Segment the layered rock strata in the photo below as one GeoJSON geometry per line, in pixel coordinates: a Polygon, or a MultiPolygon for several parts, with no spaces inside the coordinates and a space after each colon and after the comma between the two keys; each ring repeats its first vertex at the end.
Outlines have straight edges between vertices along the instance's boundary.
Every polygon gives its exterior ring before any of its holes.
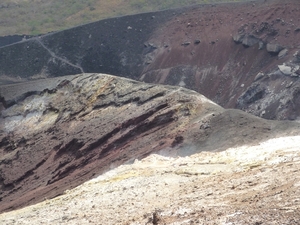
{"type": "Polygon", "coordinates": [[[193,91],[179,87],[154,85],[103,74],[80,74],[80,75],[41,80],[37,83],[33,82],[5,86],[2,90],[2,107],[0,121],[0,176],[1,200],[0,211],[10,210],[60,195],[66,190],[76,186],[110,169],[125,163],[129,163],[155,152],[159,152],[173,156],[184,156],[203,151],[219,151],[242,144],[250,144],[273,137],[299,134],[299,123],[268,121],[251,116],[241,111],[235,110],[225,110],[203,96],[193,91]]]}
{"type": "Polygon", "coordinates": [[[300,32],[300,13],[298,0],[292,0],[282,1],[251,1],[235,3],[200,5],[178,9],[113,18],[34,38],[8,47],[0,48],[0,83],[19,82],[26,80],[83,73],[106,73],[151,83],[169,84],[188,88],[197,91],[225,108],[238,108],[250,113],[267,119],[292,120],[298,120],[299,114],[299,71],[287,74],[277,67],[284,64],[294,68],[300,67],[298,56],[300,32]],[[266,74],[262,79],[256,81],[257,74],[266,74]]]}

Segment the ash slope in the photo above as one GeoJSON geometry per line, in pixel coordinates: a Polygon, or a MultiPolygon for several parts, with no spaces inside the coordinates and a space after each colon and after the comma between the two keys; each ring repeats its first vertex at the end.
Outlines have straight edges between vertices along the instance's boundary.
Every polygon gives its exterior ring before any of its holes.
{"type": "Polygon", "coordinates": [[[300,136],[270,139],[252,146],[241,146],[217,153],[203,152],[187,157],[174,158],[153,154],[141,160],[135,160],[134,164],[121,166],[106,173],[72,190],[68,190],[61,196],[23,209],[1,214],[0,219],[1,224],[77,224],[140,225],[148,224],[159,225],[168,224],[172,225],[205,224],[209,225],[218,224],[272,224],[277,225],[281,224],[298,225],[300,221],[300,204],[299,200],[300,192],[300,157],[299,146],[300,136]]]}
{"type": "Polygon", "coordinates": [[[85,72],[92,73],[106,73],[147,82],[182,86],[197,91],[225,108],[237,108],[266,119],[297,120],[300,114],[299,108],[300,100],[299,88],[300,64],[299,42],[300,34],[300,8],[298,0],[288,0],[284,1],[274,0],[196,6],[159,12],[147,13],[104,20],[63,31],[39,37],[0,49],[0,71],[2,83],[23,81],[27,79],[36,79],[44,77],[60,76],[85,72]]]}
{"type": "Polygon", "coordinates": [[[124,163],[143,158],[152,153],[157,152],[173,156],[184,156],[203,151],[220,151],[232,147],[244,144],[250,145],[270,138],[299,135],[299,123],[287,122],[267,121],[247,114],[238,110],[225,110],[196,92],[179,87],[154,85],[103,74],[80,74],[82,75],[62,77],[6,86],[1,91],[3,96],[0,123],[1,128],[0,139],[1,202],[0,211],[8,211],[60,195],[66,190],[74,187],[88,180],[124,163]]]}

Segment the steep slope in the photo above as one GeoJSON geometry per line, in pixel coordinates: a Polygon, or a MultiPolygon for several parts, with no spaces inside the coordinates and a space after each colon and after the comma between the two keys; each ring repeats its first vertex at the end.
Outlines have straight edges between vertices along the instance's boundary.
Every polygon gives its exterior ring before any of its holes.
{"type": "Polygon", "coordinates": [[[157,29],[148,42],[155,46],[152,52],[146,55],[150,63],[144,68],[140,80],[148,82],[161,83],[186,87],[197,91],[225,108],[239,108],[258,116],[269,119],[298,119],[299,113],[298,109],[300,65],[299,41],[300,35],[300,6],[299,1],[258,1],[245,4],[223,4],[210,7],[201,7],[192,9],[185,13],[176,16],[163,25],[163,29],[157,29]]]}
{"type": "Polygon", "coordinates": [[[300,8],[298,0],[276,1],[258,1],[238,3],[203,5],[171,10],[108,19],[63,31],[28,40],[8,47],[0,48],[0,71],[2,84],[10,82],[20,82],[25,80],[74,74],[86,72],[91,73],[98,72],[112,74],[146,82],[177,85],[195,90],[217,103],[226,108],[238,108],[258,116],[269,119],[292,120],[297,120],[299,116],[299,93],[300,55],[299,51],[300,25],[300,8]]]}
{"type": "Polygon", "coordinates": [[[211,225],[218,224],[272,224],[277,225],[281,224],[298,225],[300,221],[300,161],[299,146],[300,136],[273,139],[250,146],[246,145],[216,153],[208,152],[199,153],[189,157],[180,157],[174,158],[154,154],[141,160],[136,160],[132,165],[124,165],[110,171],[72,190],[67,190],[63,195],[53,199],[48,199],[41,203],[22,209],[0,215],[0,221],[2,225],[19,224],[65,224],[146,225],[157,225],[170,224],[174,225],[203,224],[211,225]]]}
{"type": "Polygon", "coordinates": [[[81,75],[40,80],[26,83],[3,86],[1,90],[2,100],[2,107],[0,121],[0,174],[1,200],[0,211],[6,211],[42,201],[45,198],[51,198],[61,194],[66,190],[76,186],[108,170],[127,162],[143,158],[151,153],[158,152],[175,156],[184,156],[203,151],[219,151],[243,144],[250,144],[276,137],[298,135],[300,131],[298,123],[269,121],[258,118],[237,110],[225,110],[196,92],[179,87],[153,85],[102,74],[79,74],[81,75]]]}

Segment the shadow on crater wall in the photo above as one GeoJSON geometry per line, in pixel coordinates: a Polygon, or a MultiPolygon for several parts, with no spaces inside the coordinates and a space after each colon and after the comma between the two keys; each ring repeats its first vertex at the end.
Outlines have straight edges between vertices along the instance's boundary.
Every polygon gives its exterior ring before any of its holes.
{"type": "Polygon", "coordinates": [[[299,4],[297,0],[290,0],[285,3],[278,1],[261,1],[205,5],[200,5],[177,9],[133,15],[108,19],[84,25],[63,31],[33,38],[29,40],[5,47],[0,48],[0,84],[43,78],[84,73],[105,73],[129,78],[146,82],[175,85],[195,90],[222,106],[226,108],[238,108],[258,116],[269,119],[298,119],[298,114],[295,105],[298,101],[294,99],[296,95],[292,95],[300,85],[299,79],[300,73],[300,55],[298,51],[300,32],[300,21],[289,17],[300,18],[300,11],[296,9],[299,4]],[[264,92],[252,94],[256,96],[250,102],[248,94],[256,86],[264,87],[264,92]]]}

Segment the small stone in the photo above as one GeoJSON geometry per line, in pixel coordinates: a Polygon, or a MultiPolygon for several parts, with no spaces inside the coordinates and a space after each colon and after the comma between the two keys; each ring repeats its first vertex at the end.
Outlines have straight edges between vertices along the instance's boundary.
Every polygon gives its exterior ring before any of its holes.
{"type": "Polygon", "coordinates": [[[300,27],[299,27],[294,30],[296,32],[300,32],[300,27]]]}
{"type": "Polygon", "coordinates": [[[287,87],[285,88],[290,88],[292,86],[293,82],[291,82],[285,86],[287,87]]]}
{"type": "Polygon", "coordinates": [[[255,81],[256,81],[264,77],[264,73],[263,72],[259,72],[256,76],[254,80],[255,81]]]}
{"type": "Polygon", "coordinates": [[[288,50],[286,49],[284,49],[280,51],[278,55],[278,59],[280,59],[286,56],[288,52],[288,50]]]}
{"type": "Polygon", "coordinates": [[[298,51],[297,50],[293,56],[297,59],[300,60],[300,52],[298,51]]]}
{"type": "Polygon", "coordinates": [[[191,44],[191,42],[184,42],[180,45],[185,46],[187,46],[191,44]]]}
{"type": "Polygon", "coordinates": [[[251,35],[244,37],[242,41],[242,44],[247,47],[250,47],[256,44],[260,41],[259,39],[252,35],[251,35]]]}
{"type": "Polygon", "coordinates": [[[201,42],[200,39],[196,39],[194,42],[194,44],[199,44],[201,42]]]}
{"type": "Polygon", "coordinates": [[[241,43],[243,41],[244,35],[242,34],[237,34],[233,36],[233,40],[237,43],[241,43]]]}
{"type": "Polygon", "coordinates": [[[67,216],[63,216],[62,219],[63,220],[67,220],[69,218],[67,216]]]}
{"type": "Polygon", "coordinates": [[[284,65],[278,65],[279,70],[285,75],[291,75],[292,73],[292,68],[288,66],[284,65]]]}
{"type": "Polygon", "coordinates": [[[300,66],[299,65],[295,65],[293,66],[291,72],[292,70],[292,76],[298,76],[298,72],[300,68],[300,66]]]}
{"type": "Polygon", "coordinates": [[[259,48],[257,49],[262,50],[264,48],[264,44],[261,40],[259,43],[259,48]]]}
{"type": "Polygon", "coordinates": [[[272,44],[268,43],[267,46],[267,51],[270,53],[278,53],[284,48],[278,44],[272,44]]]}

